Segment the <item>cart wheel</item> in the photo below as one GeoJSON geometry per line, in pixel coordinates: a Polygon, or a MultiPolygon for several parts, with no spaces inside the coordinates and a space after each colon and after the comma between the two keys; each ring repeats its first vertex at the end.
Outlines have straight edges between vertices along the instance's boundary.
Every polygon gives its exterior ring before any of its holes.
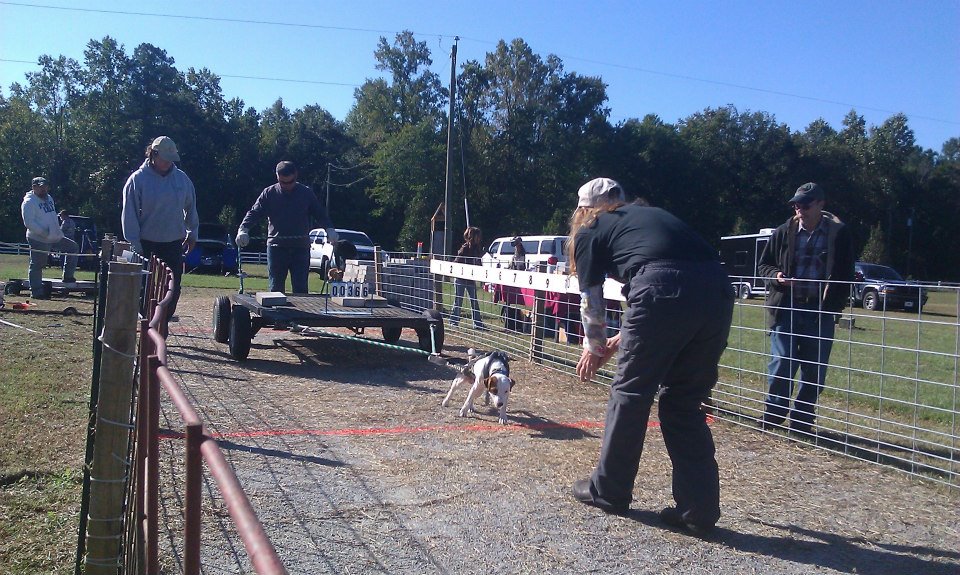
{"type": "Polygon", "coordinates": [[[219,343],[225,343],[229,342],[230,328],[231,302],[227,296],[218,296],[215,300],[213,312],[213,339],[219,343]]]}
{"type": "Polygon", "coordinates": [[[428,325],[417,330],[420,349],[429,353],[435,352],[438,353],[442,350],[444,339],[444,327],[441,314],[436,309],[426,309],[422,314],[428,318],[428,325]],[[435,350],[431,344],[431,331],[430,326],[433,326],[433,335],[435,346],[435,350]]]}
{"type": "Polygon", "coordinates": [[[398,342],[401,336],[402,332],[402,327],[382,327],[381,329],[383,338],[385,342],[392,344],[398,342]]]}
{"type": "Polygon", "coordinates": [[[235,360],[242,361],[248,357],[250,349],[252,336],[252,330],[250,313],[248,309],[242,306],[234,305],[232,308],[229,335],[229,348],[230,354],[235,360]]]}

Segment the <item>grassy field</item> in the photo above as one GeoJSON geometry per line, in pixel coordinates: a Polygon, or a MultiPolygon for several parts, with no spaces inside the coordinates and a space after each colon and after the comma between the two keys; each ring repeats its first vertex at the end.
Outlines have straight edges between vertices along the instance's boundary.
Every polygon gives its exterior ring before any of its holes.
{"type": "MultiPolygon", "coordinates": [[[[837,327],[823,399],[845,402],[857,411],[873,417],[926,420],[942,426],[950,426],[956,417],[958,371],[955,353],[960,341],[960,328],[956,320],[956,294],[952,292],[933,292],[920,322],[916,313],[889,312],[885,313],[855,310],[853,327],[837,327]]],[[[728,368],[721,380],[738,381],[744,395],[760,398],[765,393],[768,343],[762,307],[757,303],[737,305],[729,347],[721,363],[728,368]]]]}
{"type": "Polygon", "coordinates": [[[92,298],[68,297],[44,301],[28,311],[0,311],[0,318],[40,333],[36,333],[0,324],[0,418],[0,564],[4,573],[22,574],[53,573],[72,573],[77,539],[82,463],[86,435],[85,428],[91,374],[92,298]],[[60,313],[67,306],[75,307],[82,315],[65,316],[60,313]]]}

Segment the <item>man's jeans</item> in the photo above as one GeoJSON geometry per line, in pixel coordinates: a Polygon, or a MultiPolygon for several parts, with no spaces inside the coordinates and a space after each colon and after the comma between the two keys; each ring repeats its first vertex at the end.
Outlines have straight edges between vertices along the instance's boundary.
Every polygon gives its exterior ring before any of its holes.
{"type": "Polygon", "coordinates": [[[308,284],[310,260],[309,247],[286,247],[267,245],[267,261],[269,281],[269,291],[286,293],[285,288],[287,274],[290,273],[292,293],[297,294],[308,294],[308,284]]]}
{"type": "Polygon", "coordinates": [[[31,251],[28,269],[28,277],[30,284],[32,297],[36,298],[41,294],[42,270],[47,264],[49,253],[55,249],[69,255],[64,258],[62,279],[70,279],[74,277],[75,270],[77,263],[77,255],[78,249],[77,245],[73,240],[65,238],[53,243],[41,242],[27,238],[31,251]]]}
{"type": "Polygon", "coordinates": [[[780,311],[777,322],[771,330],[770,338],[772,358],[768,366],[768,390],[764,418],[765,422],[780,425],[787,417],[798,429],[807,429],[814,423],[816,402],[823,387],[835,332],[834,314],[821,312],[817,310],[785,310],[780,311]],[[799,389],[791,411],[790,403],[793,391],[793,379],[799,369],[799,389]]]}

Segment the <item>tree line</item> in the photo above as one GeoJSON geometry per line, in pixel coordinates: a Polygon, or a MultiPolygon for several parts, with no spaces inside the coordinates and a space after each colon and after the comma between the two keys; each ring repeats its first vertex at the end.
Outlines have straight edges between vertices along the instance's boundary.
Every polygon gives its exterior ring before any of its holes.
{"type": "MultiPolygon", "coordinates": [[[[960,138],[950,138],[939,152],[918,146],[905,114],[896,114],[874,127],[852,109],[837,130],[821,119],[796,132],[766,112],[739,110],[731,105],[703,110],[671,124],[653,114],[611,124],[604,80],[567,70],[556,55],[540,56],[522,39],[499,43],[482,61],[469,60],[458,65],[454,112],[451,222],[455,243],[465,224],[464,195],[467,199],[471,224],[481,227],[487,240],[503,235],[565,233],[578,186],[600,174],[618,180],[627,191],[679,215],[716,246],[721,236],[754,232],[783,223],[791,212],[785,201],[800,184],[815,180],[828,191],[828,209],[853,227],[860,258],[890,265],[919,279],[960,281],[960,250],[951,248],[960,215],[960,138]]],[[[129,53],[111,37],[88,41],[82,63],[66,57],[41,56],[38,69],[0,98],[0,241],[24,241],[18,207],[33,175],[46,175],[59,207],[94,218],[100,230],[118,232],[122,184],[143,160],[144,147],[155,135],[170,135],[181,149],[181,166],[196,184],[201,221],[219,221],[234,229],[261,189],[272,181],[275,162],[288,158],[300,166],[300,177],[325,202],[329,191],[330,212],[336,226],[364,230],[387,249],[414,251],[417,241],[429,241],[430,218],[445,198],[449,90],[433,71],[431,51],[409,31],[390,40],[381,36],[373,54],[383,78],[370,79],[354,91],[354,104],[342,122],[318,104],[290,111],[281,98],[262,112],[223,95],[218,75],[207,69],[180,71],[164,50],[146,42],[129,53]]]]}

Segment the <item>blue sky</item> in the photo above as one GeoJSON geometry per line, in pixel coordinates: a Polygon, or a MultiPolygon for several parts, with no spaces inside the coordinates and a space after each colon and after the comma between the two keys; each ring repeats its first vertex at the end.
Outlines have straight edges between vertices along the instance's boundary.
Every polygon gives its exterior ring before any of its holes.
{"type": "Polygon", "coordinates": [[[499,40],[523,39],[542,57],[558,54],[568,72],[601,77],[607,83],[612,122],[654,114],[671,123],[701,110],[731,104],[743,111],[766,111],[797,132],[821,116],[836,129],[852,107],[875,126],[897,112],[907,113],[919,145],[939,151],[945,140],[960,136],[960,0],[871,1],[667,2],[595,0],[590,2],[497,0],[470,3],[429,1],[326,1],[290,0],[281,2],[168,0],[161,3],[91,0],[80,2],[49,0],[0,2],[0,93],[8,94],[11,82],[22,82],[41,54],[68,56],[82,62],[85,43],[109,35],[123,44],[129,55],[139,43],[151,43],[167,51],[181,71],[205,67],[222,76],[223,93],[262,111],[281,96],[289,109],[317,103],[342,120],[353,104],[353,90],[366,79],[378,76],[373,55],[379,37],[410,29],[432,49],[435,70],[446,84],[449,78],[449,54],[454,35],[459,35],[458,62],[483,59],[499,40]]]}

